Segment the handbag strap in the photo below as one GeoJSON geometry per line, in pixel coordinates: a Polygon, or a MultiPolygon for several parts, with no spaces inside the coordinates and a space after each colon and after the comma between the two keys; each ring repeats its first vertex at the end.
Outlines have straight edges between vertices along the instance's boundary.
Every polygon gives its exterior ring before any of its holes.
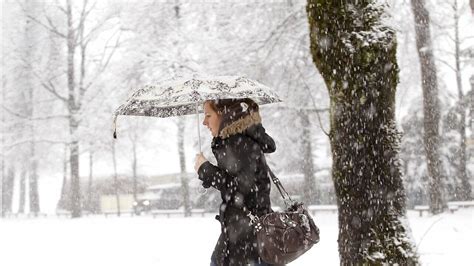
{"type": "Polygon", "coordinates": [[[293,200],[291,198],[289,194],[285,189],[278,178],[275,175],[271,170],[272,169],[268,168],[269,173],[272,181],[275,185],[279,191],[284,201],[285,205],[289,206],[293,200]],[[290,204],[288,202],[289,200],[290,204]],[[286,198],[285,196],[286,194],[286,198]]]}
{"type": "Polygon", "coordinates": [[[283,199],[286,206],[289,207],[292,203],[293,201],[288,193],[283,186],[280,181],[272,171],[266,162],[265,156],[261,156],[260,159],[261,161],[262,159],[262,163],[267,166],[268,174],[275,185],[279,191],[283,199]]]}
{"type": "MultiPolygon", "coordinates": [[[[268,166],[268,172],[272,181],[275,185],[279,191],[287,208],[291,205],[293,201],[288,193],[283,186],[280,181],[271,170],[268,166]]],[[[253,215],[244,205],[244,211],[250,219],[252,224],[258,227],[255,229],[259,230],[261,226],[258,222],[259,222],[259,217],[255,215],[253,215]]]]}

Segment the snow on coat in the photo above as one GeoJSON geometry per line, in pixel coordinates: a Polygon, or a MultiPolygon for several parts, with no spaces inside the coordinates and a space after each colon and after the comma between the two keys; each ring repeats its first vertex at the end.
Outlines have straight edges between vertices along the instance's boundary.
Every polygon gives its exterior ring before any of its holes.
{"type": "Polygon", "coordinates": [[[245,265],[250,261],[259,259],[256,247],[256,239],[253,228],[249,225],[250,221],[246,214],[246,210],[250,210],[254,214],[260,216],[270,212],[270,193],[271,181],[269,177],[269,168],[265,160],[264,153],[270,153],[276,151],[275,142],[265,131],[258,112],[242,108],[243,112],[239,115],[235,112],[229,112],[230,116],[224,115],[220,132],[218,137],[213,138],[211,148],[217,162],[216,166],[207,161],[198,168],[199,179],[203,181],[203,187],[207,188],[212,186],[220,191],[222,200],[218,218],[221,223],[221,234],[214,250],[213,257],[219,265],[245,265]]]}

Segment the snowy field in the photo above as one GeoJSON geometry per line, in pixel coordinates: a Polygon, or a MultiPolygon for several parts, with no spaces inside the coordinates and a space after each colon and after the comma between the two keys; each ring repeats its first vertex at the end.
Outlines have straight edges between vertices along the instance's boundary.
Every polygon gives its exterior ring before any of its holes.
{"type": "MultiPolygon", "coordinates": [[[[0,266],[34,266],[38,265],[59,266],[106,266],[110,265],[119,266],[194,265],[209,265],[209,259],[219,232],[219,224],[210,215],[206,217],[180,218],[153,217],[112,217],[106,218],[102,216],[88,217],[74,220],[54,217],[29,219],[25,218],[16,218],[0,219],[0,266]]],[[[474,237],[474,208],[462,209],[453,214],[445,213],[440,215],[419,217],[417,213],[409,211],[409,220],[423,265],[474,265],[474,249],[472,244],[474,237]]],[[[337,240],[337,216],[333,214],[321,214],[314,218],[321,231],[321,241],[291,265],[338,265],[337,240]]]]}

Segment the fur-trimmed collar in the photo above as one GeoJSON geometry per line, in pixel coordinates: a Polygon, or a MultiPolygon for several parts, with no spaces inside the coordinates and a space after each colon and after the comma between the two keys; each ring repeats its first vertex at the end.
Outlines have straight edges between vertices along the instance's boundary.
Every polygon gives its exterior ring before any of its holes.
{"type": "Polygon", "coordinates": [[[261,119],[260,115],[258,111],[252,111],[254,112],[250,112],[250,114],[246,115],[235,121],[230,122],[230,123],[222,128],[219,133],[219,137],[223,139],[227,138],[238,133],[242,133],[243,132],[248,128],[253,125],[261,123],[261,119]]]}

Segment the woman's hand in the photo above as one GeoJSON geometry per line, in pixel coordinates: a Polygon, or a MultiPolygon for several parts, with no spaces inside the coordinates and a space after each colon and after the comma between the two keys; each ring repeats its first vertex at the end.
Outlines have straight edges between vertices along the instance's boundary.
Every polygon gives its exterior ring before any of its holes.
{"type": "Polygon", "coordinates": [[[197,173],[199,168],[205,161],[206,163],[207,159],[202,155],[204,154],[200,153],[198,154],[196,154],[195,160],[195,164],[194,168],[197,173]]]}

